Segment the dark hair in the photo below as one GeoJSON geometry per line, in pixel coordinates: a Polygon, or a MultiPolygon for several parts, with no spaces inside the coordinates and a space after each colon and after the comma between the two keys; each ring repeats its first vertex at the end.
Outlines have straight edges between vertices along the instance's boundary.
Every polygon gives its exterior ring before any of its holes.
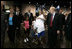
{"type": "Polygon", "coordinates": [[[26,21],[27,16],[28,18],[29,16],[26,12],[24,15],[26,21]]]}
{"type": "Polygon", "coordinates": [[[11,9],[15,9],[11,7],[10,6],[9,10],[11,9]]]}
{"type": "Polygon", "coordinates": [[[10,10],[11,9],[15,10],[15,6],[12,5],[9,9],[10,10]]]}
{"type": "Polygon", "coordinates": [[[28,15],[27,13],[26,18],[30,16],[28,15]]]}
{"type": "Polygon", "coordinates": [[[60,8],[60,10],[63,10],[63,8],[60,8]]]}
{"type": "Polygon", "coordinates": [[[19,10],[21,9],[17,6],[16,5],[15,9],[18,8],[19,10]]]}
{"type": "Polygon", "coordinates": [[[39,12],[38,13],[37,11],[36,16],[39,16],[39,12]]]}
{"type": "Polygon", "coordinates": [[[4,6],[5,8],[4,4],[3,7],[2,11],[5,12],[4,6]]]}
{"type": "Polygon", "coordinates": [[[27,17],[26,15],[25,20],[30,17],[28,15],[27,17]]]}

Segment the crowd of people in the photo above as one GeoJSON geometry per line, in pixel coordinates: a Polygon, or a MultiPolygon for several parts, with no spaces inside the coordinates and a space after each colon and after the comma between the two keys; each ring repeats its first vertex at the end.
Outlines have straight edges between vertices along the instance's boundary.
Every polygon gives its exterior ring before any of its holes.
{"type": "Polygon", "coordinates": [[[32,41],[34,41],[34,38],[36,40],[37,39],[39,41],[43,48],[47,48],[45,47],[50,48],[57,48],[58,47],[59,49],[58,40],[58,39],[62,41],[63,40],[63,36],[65,36],[67,42],[71,42],[71,9],[70,8],[68,9],[64,12],[62,11],[65,9],[60,8],[58,12],[57,11],[55,7],[53,6],[50,7],[48,13],[45,13],[45,11],[41,9],[40,9],[38,14],[35,15],[37,16],[33,16],[33,12],[32,14],[30,10],[27,10],[29,11],[25,13],[23,17],[22,13],[20,11],[19,7],[17,7],[16,6],[15,11],[13,7],[9,8],[10,12],[11,13],[5,14],[4,15],[3,9],[3,5],[1,5],[1,47],[3,48],[4,45],[5,33],[7,31],[10,42],[12,46],[15,46],[15,32],[16,30],[16,34],[17,38],[20,38],[21,26],[23,30],[24,29],[25,36],[24,39],[25,44],[28,40],[29,41],[30,36],[29,35],[31,34],[32,41]],[[46,33],[48,33],[48,37],[47,38],[48,38],[47,44],[44,43],[47,39],[45,39],[46,37],[45,36],[46,33]]]}

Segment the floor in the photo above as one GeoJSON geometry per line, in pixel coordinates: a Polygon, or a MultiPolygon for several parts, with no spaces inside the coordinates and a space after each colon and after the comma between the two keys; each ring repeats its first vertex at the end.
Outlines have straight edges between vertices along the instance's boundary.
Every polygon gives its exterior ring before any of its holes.
{"type": "MultiPolygon", "coordinates": [[[[25,43],[23,40],[24,40],[24,37],[25,35],[23,30],[21,30],[20,35],[20,37],[17,37],[17,35],[15,35],[15,47],[12,47],[9,40],[7,32],[6,31],[5,35],[4,48],[43,48],[39,43],[38,45],[38,41],[32,42],[34,41],[30,38],[29,37],[29,41],[25,43]]],[[[63,37],[63,41],[61,43],[59,39],[60,44],[60,48],[67,48],[66,46],[67,44],[65,38],[66,37],[63,37]]],[[[47,38],[48,40],[47,36],[48,37],[46,32],[45,36],[45,40],[46,38],[45,43],[46,45],[47,42],[47,38]]],[[[48,48],[48,46],[45,46],[45,48],[48,48]]],[[[71,48],[71,44],[70,46],[68,48],[71,48]]]]}

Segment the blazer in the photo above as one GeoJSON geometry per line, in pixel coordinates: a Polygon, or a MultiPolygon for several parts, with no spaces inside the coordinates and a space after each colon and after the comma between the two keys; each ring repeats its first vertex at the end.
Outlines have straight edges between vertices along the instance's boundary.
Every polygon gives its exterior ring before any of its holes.
{"type": "MultiPolygon", "coordinates": [[[[13,23],[13,27],[16,27],[17,22],[17,18],[15,14],[13,14],[13,20],[12,18],[13,23]]],[[[9,27],[9,17],[10,13],[8,14],[7,15],[7,23],[9,27]]]]}
{"type": "MultiPolygon", "coordinates": [[[[62,20],[61,22],[62,17],[60,17],[58,13],[55,13],[55,14],[54,18],[52,22],[52,26],[53,30],[61,30],[62,26],[62,20]]],[[[46,24],[48,25],[48,28],[50,28],[51,16],[50,12],[47,16],[46,24]]]]}

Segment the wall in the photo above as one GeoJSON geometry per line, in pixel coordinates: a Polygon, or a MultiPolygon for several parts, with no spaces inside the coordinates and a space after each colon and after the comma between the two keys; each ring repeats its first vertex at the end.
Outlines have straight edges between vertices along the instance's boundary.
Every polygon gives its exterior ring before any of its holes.
{"type": "Polygon", "coordinates": [[[27,10],[32,10],[30,11],[34,14],[32,15],[35,16],[35,11],[36,7],[33,5],[23,4],[22,7],[22,14],[25,15],[23,14],[29,11],[27,10]]]}
{"type": "MultiPolygon", "coordinates": [[[[24,14],[25,13],[29,11],[27,10],[32,10],[30,11],[34,14],[32,15],[35,16],[35,11],[36,7],[33,5],[26,4],[22,4],[21,6],[22,8],[21,9],[23,16],[24,14]]],[[[5,9],[9,9],[9,7],[14,7],[14,2],[12,1],[4,1],[5,7],[5,9]]]]}

